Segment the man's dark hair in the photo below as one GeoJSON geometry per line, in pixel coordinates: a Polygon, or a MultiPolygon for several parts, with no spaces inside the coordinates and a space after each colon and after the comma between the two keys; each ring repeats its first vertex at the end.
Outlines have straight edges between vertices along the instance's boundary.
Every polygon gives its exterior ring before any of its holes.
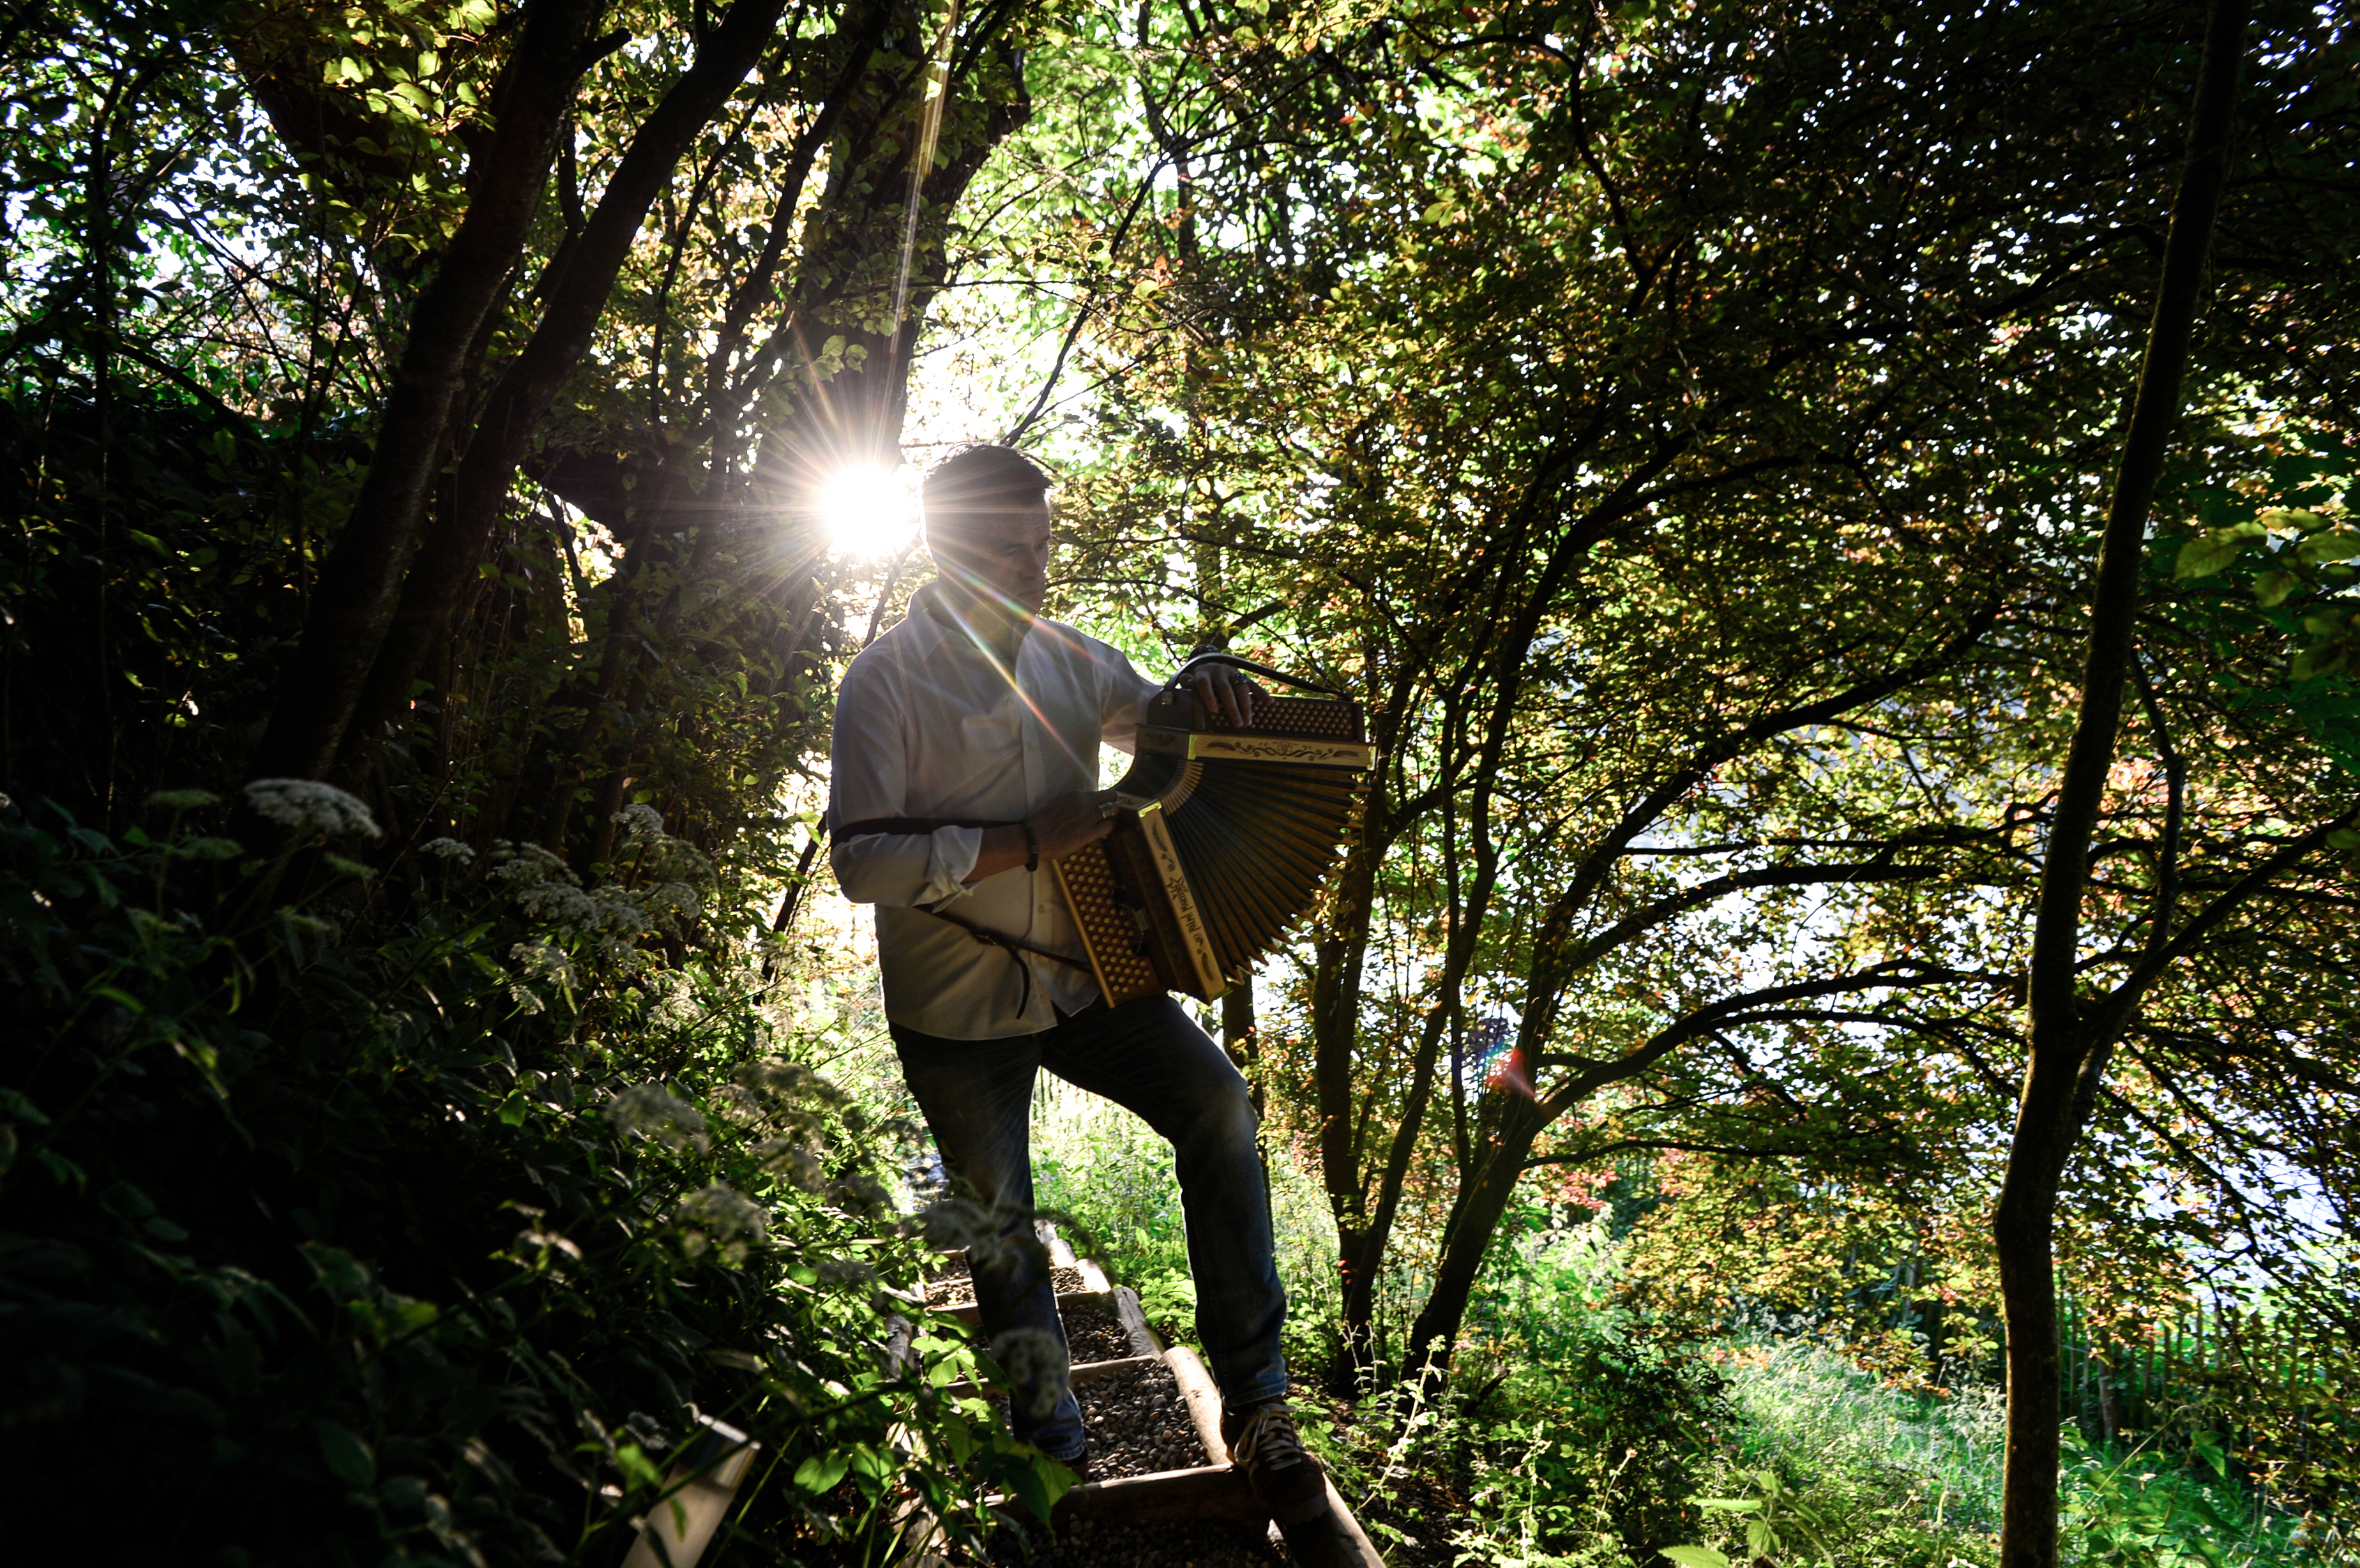
{"type": "Polygon", "coordinates": [[[977,519],[1017,508],[1030,508],[1054,484],[1049,475],[1021,452],[1002,445],[978,445],[967,448],[936,465],[925,477],[922,490],[922,507],[930,543],[962,535],[977,519]]]}

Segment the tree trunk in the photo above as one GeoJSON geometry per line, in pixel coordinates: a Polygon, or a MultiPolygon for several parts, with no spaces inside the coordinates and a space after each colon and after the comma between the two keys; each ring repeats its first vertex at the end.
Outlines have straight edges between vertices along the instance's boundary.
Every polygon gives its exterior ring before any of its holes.
{"type": "Polygon", "coordinates": [[[408,708],[411,685],[428,648],[448,637],[458,622],[486,542],[498,526],[518,468],[556,392],[585,352],[647,212],[683,156],[755,64],[770,38],[785,0],[739,0],[639,129],[546,294],[548,304],[534,335],[497,384],[459,467],[453,502],[430,528],[407,579],[345,744],[344,774],[363,771],[386,729],[408,708]]]}
{"type": "MultiPolygon", "coordinates": [[[[857,299],[879,297],[888,235],[898,267],[910,169],[919,140],[916,124],[925,40],[904,38],[901,50],[874,49],[874,33],[855,39],[863,70],[847,88],[855,107],[841,117],[827,200],[807,223],[798,289],[781,338],[781,374],[801,384],[792,416],[766,432],[742,486],[727,487],[717,472],[705,495],[691,498],[685,464],[665,452],[654,503],[631,507],[629,552],[609,596],[606,640],[594,698],[569,693],[585,716],[569,739],[552,744],[533,775],[546,783],[534,837],[555,850],[566,840],[580,784],[629,765],[606,739],[618,716],[609,703],[633,681],[644,682],[650,647],[670,646],[679,599],[647,604],[639,591],[646,564],[688,542],[687,576],[700,579],[725,541],[759,561],[808,525],[811,490],[837,463],[896,459],[912,347],[945,266],[945,221],[992,150],[1026,122],[1031,107],[1019,52],[988,30],[961,41],[977,60],[948,85],[956,133],[923,186],[929,216],[910,253],[908,310],[901,332],[880,331],[857,299]],[[825,380],[811,376],[810,339],[834,333],[868,354],[825,380]],[[651,643],[639,632],[638,618],[659,629],[651,643]]],[[[808,574],[802,564],[783,573],[757,568],[704,601],[705,626],[748,614],[748,606],[769,602],[780,610],[772,655],[790,675],[807,647],[808,574]]],[[[749,372],[750,384],[729,393],[731,408],[759,399],[769,382],[749,372]]],[[[1007,27],[1016,12],[993,12],[991,27],[1007,27]]],[[[734,438],[716,429],[716,453],[734,438]]],[[[513,811],[534,808],[528,789],[513,811]]]]}
{"type": "Polygon", "coordinates": [[[2126,1015],[2085,1018],[2077,992],[2077,954],[2092,839],[2112,764],[2129,665],[2138,576],[2152,496],[2180,412],[2181,386],[2225,169],[2247,9],[2245,0],[2215,0],[2207,25],[2186,158],[2173,212],[2148,343],[2096,567],[2080,714],[2060,785],[2043,870],[2027,986],[2029,1058],[2005,1175],[1993,1220],[2007,1334],[2008,1402],[2001,1551],[2002,1568],[2053,1568],[2059,1560],[2057,1498],[2061,1388],[2052,1235],[2059,1186],[2126,1015]]]}
{"type": "Polygon", "coordinates": [[[1404,1360],[1404,1377],[1418,1377],[1430,1387],[1445,1377],[1489,1247],[1513,1199],[1535,1138],[1546,1122],[1529,1101],[1508,1091],[1493,1091],[1497,1132],[1487,1149],[1478,1141],[1480,1169],[1465,1184],[1446,1226],[1433,1286],[1412,1328],[1404,1360]]]}
{"type": "Polygon", "coordinates": [[[418,538],[429,490],[442,464],[470,347],[501,297],[527,238],[579,74],[590,60],[588,32],[603,7],[599,0],[536,0],[491,102],[492,137],[479,163],[470,163],[466,214],[416,308],[378,428],[369,472],[320,575],[297,650],[285,669],[266,732],[247,769],[252,777],[322,778],[331,768],[378,650],[418,538]]]}
{"type": "MultiPolygon", "coordinates": [[[[1256,1018],[1254,982],[1251,970],[1230,985],[1221,997],[1220,1024],[1224,1050],[1241,1072],[1249,1072],[1259,1064],[1260,1045],[1256,1018]]],[[[1251,1084],[1251,1098],[1258,1118],[1265,1107],[1265,1087],[1257,1081],[1251,1084]]]]}
{"type": "Polygon", "coordinates": [[[1383,841],[1374,820],[1382,804],[1373,785],[1361,844],[1350,853],[1337,879],[1335,936],[1319,943],[1313,976],[1311,1012],[1318,1142],[1324,1187],[1338,1230],[1341,1333],[1347,1363],[1363,1368],[1371,1362],[1376,1262],[1368,1247],[1365,1203],[1357,1155],[1354,1062],[1363,959],[1373,907],[1374,867],[1383,841]]]}

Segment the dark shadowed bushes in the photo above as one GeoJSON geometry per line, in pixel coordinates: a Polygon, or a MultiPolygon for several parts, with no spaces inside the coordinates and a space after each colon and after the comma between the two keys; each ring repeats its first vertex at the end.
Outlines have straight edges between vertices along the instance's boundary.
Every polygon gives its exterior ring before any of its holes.
{"type": "MultiPolygon", "coordinates": [[[[0,812],[0,975],[13,1014],[0,1224],[0,1412],[17,1495],[57,1498],[90,1559],[237,1563],[613,1561],[701,1415],[748,1431],[764,1447],[753,1478],[764,1545],[811,1561],[875,1561],[912,1494],[971,1521],[984,1489],[1046,1499],[1029,1454],[900,1372],[887,1346],[918,1258],[886,1205],[903,1129],[873,1127],[769,1028],[751,975],[712,956],[658,969],[639,946],[681,926],[694,883],[647,884],[579,887],[547,857],[508,849],[475,866],[454,843],[400,927],[343,942],[363,874],[325,830],[367,826],[358,803],[311,785],[272,804],[297,840],[316,894],[290,903],[251,898],[268,878],[205,825],[224,810],[196,790],[158,796],[141,827],[111,839],[34,802],[0,812]]],[[[650,858],[689,872],[694,861],[645,813],[621,825],[650,858]]]]}

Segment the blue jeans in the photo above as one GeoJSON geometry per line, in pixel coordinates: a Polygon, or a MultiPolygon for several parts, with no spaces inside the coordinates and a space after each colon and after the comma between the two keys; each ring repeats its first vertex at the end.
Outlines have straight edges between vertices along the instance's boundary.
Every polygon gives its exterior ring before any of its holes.
{"type": "MultiPolygon", "coordinates": [[[[949,1174],[992,1211],[1006,1237],[1029,1235],[1033,1202],[1028,1125],[1036,1072],[1040,1067],[1137,1114],[1173,1146],[1197,1300],[1196,1332],[1226,1404],[1234,1409],[1285,1395],[1287,1381],[1280,1340],[1286,1302],[1275,1269],[1267,1189],[1256,1141],[1258,1121],[1246,1082],[1221,1050],[1170,996],[1158,995],[1110,1009],[1096,1004],[1043,1033],[984,1040],[949,1040],[895,1025],[891,1029],[901,1063],[949,1174]]],[[[1065,1344],[1052,1281],[1031,1249],[1007,1247],[971,1270],[983,1331],[989,1339],[1014,1328],[1040,1328],[1065,1344]]],[[[1078,1406],[1071,1393],[1038,1422],[1015,1415],[1016,1434],[1061,1460],[1079,1454],[1086,1440],[1078,1406]]]]}

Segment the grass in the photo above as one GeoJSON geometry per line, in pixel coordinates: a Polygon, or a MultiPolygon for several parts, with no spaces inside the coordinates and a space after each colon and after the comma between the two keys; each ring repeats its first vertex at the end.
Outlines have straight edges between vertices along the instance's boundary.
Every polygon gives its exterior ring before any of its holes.
{"type": "MultiPolygon", "coordinates": [[[[1778,1559],[1928,1565],[1994,1562],[2005,1452],[2004,1404],[1996,1388],[1970,1388],[1943,1401],[1896,1392],[1816,1342],[1761,1337],[1715,1347],[1737,1422],[1718,1463],[1701,1475],[1709,1494],[1752,1508],[1708,1511],[1718,1526],[1710,1543],[1736,1554],[1746,1525],[1784,1509],[1790,1523],[1778,1559]]],[[[2256,1504],[2251,1490],[2234,1476],[2217,1440],[2199,1436],[2183,1454],[2144,1445],[2103,1450],[2092,1447],[2069,1427],[2060,1499],[2064,1562],[2071,1568],[2267,1568],[2345,1562],[2342,1550],[2300,1541],[2292,1519],[2256,1504]]]]}
{"type": "Polygon", "coordinates": [[[1998,1389],[1974,1387],[1939,1402],[1889,1390],[1824,1345],[1796,1339],[1763,1339],[1715,1347],[1711,1355],[1728,1381],[1728,1397],[1740,1419],[1734,1461],[1743,1466],[1784,1464],[1800,1478],[1823,1483],[1843,1477],[1878,1480],[1922,1500],[1928,1522],[1941,1530],[1995,1531],[2005,1450],[2004,1405],[1998,1389]]]}

